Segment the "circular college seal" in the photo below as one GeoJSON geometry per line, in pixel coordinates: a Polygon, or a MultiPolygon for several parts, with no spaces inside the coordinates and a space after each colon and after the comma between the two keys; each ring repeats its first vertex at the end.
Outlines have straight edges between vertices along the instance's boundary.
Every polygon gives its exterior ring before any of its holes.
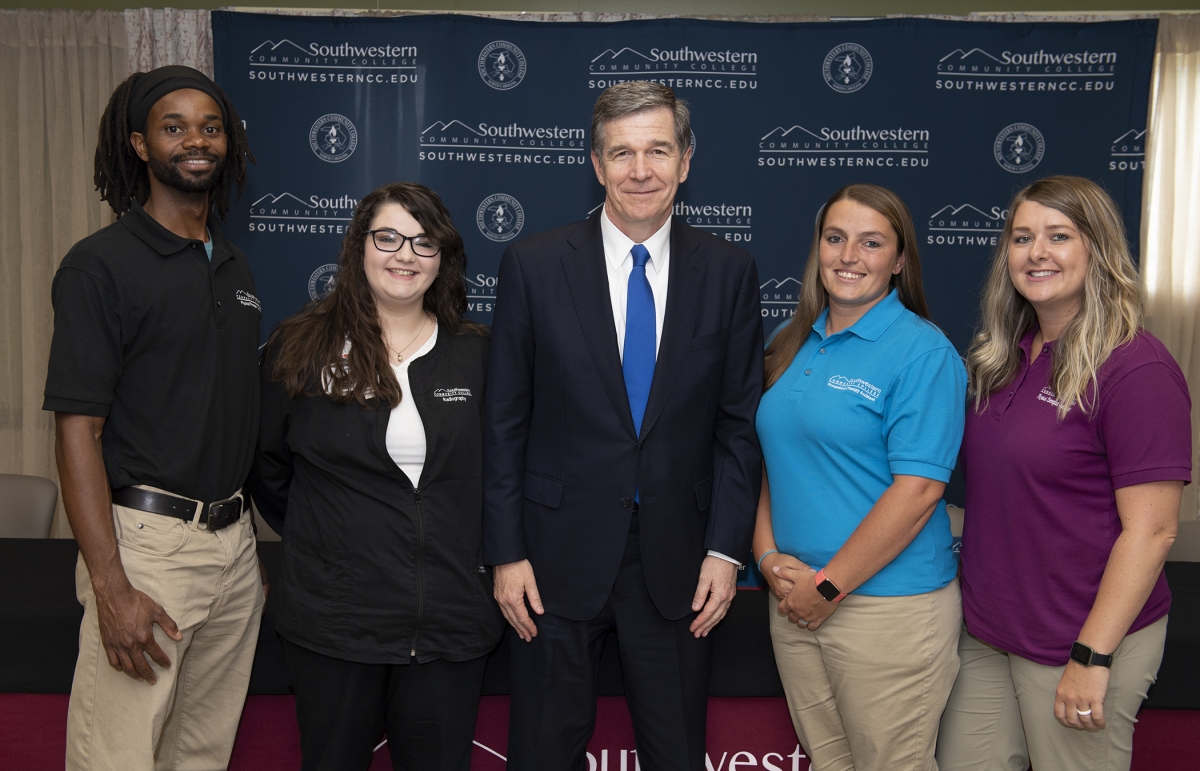
{"type": "Polygon", "coordinates": [[[317,119],[310,130],[309,138],[310,146],[315,154],[325,162],[336,163],[346,160],[354,151],[357,145],[357,132],[353,123],[347,118],[339,114],[327,114],[317,119]]]}
{"type": "Polygon", "coordinates": [[[994,143],[994,157],[998,164],[1007,171],[1013,173],[1023,173],[1035,168],[1044,157],[1045,143],[1042,133],[1034,126],[1024,123],[1015,123],[1004,128],[997,136],[994,143]]]}
{"type": "Polygon", "coordinates": [[[832,49],[825,58],[823,66],[824,80],[829,87],[840,93],[852,93],[865,86],[873,73],[873,62],[870,54],[864,47],[855,43],[844,43],[832,49]]]}
{"type": "Polygon", "coordinates": [[[476,220],[478,228],[484,236],[493,241],[504,242],[513,239],[522,229],[524,222],[524,215],[522,206],[514,197],[501,193],[486,197],[478,207],[476,220]]]}
{"type": "Polygon", "coordinates": [[[515,45],[507,41],[499,40],[488,44],[481,51],[478,58],[478,71],[482,79],[491,87],[498,90],[508,90],[517,86],[523,79],[526,73],[526,62],[523,52],[515,45]]]}
{"type": "Polygon", "coordinates": [[[314,301],[325,299],[335,287],[338,268],[338,264],[325,264],[318,267],[312,274],[308,282],[308,291],[310,298],[314,301]]]}

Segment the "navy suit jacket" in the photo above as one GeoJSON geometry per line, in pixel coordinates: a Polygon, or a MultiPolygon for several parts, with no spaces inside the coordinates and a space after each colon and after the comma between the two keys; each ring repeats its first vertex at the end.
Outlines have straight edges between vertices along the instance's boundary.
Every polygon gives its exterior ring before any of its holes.
{"type": "Polygon", "coordinates": [[[671,231],[667,308],[641,434],[635,434],[626,393],[612,310],[598,213],[587,220],[525,239],[508,247],[500,265],[486,396],[484,435],[484,560],[492,566],[529,558],[546,611],[568,619],[589,620],[601,610],[613,586],[627,540],[635,490],[640,492],[640,541],[646,586],[658,610],[669,620],[689,615],[701,564],[710,549],[747,562],[761,483],[761,457],[754,421],[762,389],[763,343],[757,272],[752,256],[728,242],[673,219],[671,231]]]}

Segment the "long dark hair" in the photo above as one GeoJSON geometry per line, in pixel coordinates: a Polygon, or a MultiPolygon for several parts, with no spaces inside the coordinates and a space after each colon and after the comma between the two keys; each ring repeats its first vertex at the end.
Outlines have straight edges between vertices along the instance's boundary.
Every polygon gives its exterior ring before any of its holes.
{"type": "Polygon", "coordinates": [[[407,181],[383,185],[360,200],[342,244],[335,287],[327,297],[310,304],[298,314],[281,322],[268,340],[267,351],[271,379],[282,382],[290,397],[324,392],[335,402],[346,403],[353,399],[366,407],[373,396],[390,408],[400,403],[401,393],[384,343],[376,305],[364,268],[364,254],[370,226],[382,205],[399,204],[421,225],[423,232],[441,247],[439,272],[423,298],[423,309],[438,321],[440,333],[489,335],[489,328],[462,318],[467,306],[463,275],[467,262],[461,237],[440,197],[425,186],[407,181]],[[343,366],[342,354],[347,337],[352,345],[343,366]]]}
{"type": "Polygon", "coordinates": [[[875,210],[889,222],[897,237],[897,256],[904,255],[905,263],[901,271],[890,278],[890,285],[898,290],[899,298],[905,307],[923,319],[930,320],[930,315],[923,290],[917,240],[910,212],[898,195],[882,186],[870,184],[851,184],[835,192],[821,209],[816,222],[796,310],[789,324],[777,333],[765,351],[765,388],[772,386],[788,368],[810,333],[813,324],[828,305],[828,295],[821,281],[819,252],[825,220],[832,205],[843,200],[851,200],[875,210]]]}
{"type": "MultiPolygon", "coordinates": [[[[102,200],[108,202],[118,218],[130,210],[134,201],[143,205],[150,193],[148,164],[136,154],[129,137],[133,131],[128,118],[129,101],[137,80],[147,73],[138,72],[128,77],[114,91],[101,118],[94,164],[94,182],[102,200]]],[[[223,221],[230,205],[230,187],[236,183],[239,197],[245,185],[247,161],[254,162],[242,122],[228,97],[218,87],[224,112],[227,117],[224,128],[227,139],[227,150],[225,162],[215,185],[210,192],[209,201],[212,210],[223,221]]]]}

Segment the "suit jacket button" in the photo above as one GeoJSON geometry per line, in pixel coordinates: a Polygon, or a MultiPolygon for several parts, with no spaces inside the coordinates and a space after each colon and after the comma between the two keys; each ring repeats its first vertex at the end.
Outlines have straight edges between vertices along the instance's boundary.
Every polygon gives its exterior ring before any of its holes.
{"type": "Polygon", "coordinates": [[[619,500],[623,508],[628,508],[632,505],[632,500],[628,497],[623,497],[619,500]]]}

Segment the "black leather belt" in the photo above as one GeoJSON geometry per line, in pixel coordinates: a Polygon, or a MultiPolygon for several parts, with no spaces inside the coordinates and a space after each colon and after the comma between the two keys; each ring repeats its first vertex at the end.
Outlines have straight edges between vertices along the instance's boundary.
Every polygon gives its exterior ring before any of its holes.
{"type": "MultiPolygon", "coordinates": [[[[195,517],[197,501],[173,495],[130,486],[112,490],[112,500],[115,505],[172,517],[191,522],[195,517]]],[[[214,531],[222,529],[238,521],[244,508],[248,504],[243,496],[239,494],[227,499],[201,505],[199,522],[214,531]]]]}

